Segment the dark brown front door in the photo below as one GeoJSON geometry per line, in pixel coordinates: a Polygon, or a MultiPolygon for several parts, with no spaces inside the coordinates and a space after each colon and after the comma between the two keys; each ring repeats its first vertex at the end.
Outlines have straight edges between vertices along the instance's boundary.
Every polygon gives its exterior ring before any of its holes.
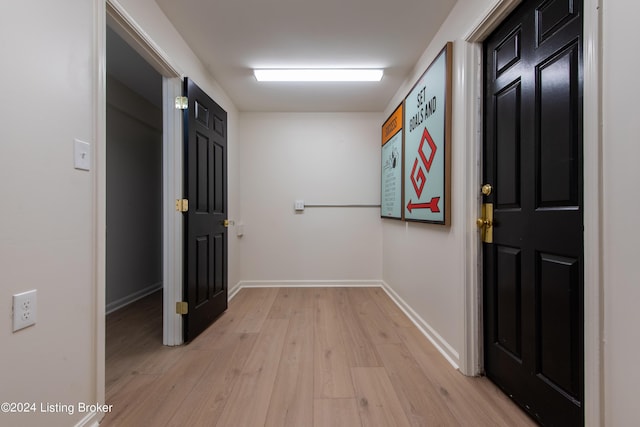
{"type": "Polygon", "coordinates": [[[491,194],[483,198],[494,206],[493,243],[484,243],[484,326],[486,375],[542,425],[575,426],[584,424],[583,397],[583,280],[582,51],[582,2],[578,0],[525,0],[486,41],[484,47],[484,127],[484,180],[493,187],[491,194]]]}
{"type": "Polygon", "coordinates": [[[227,307],[227,231],[224,222],[227,217],[227,162],[226,158],[227,138],[227,113],[192,81],[185,78],[184,92],[188,99],[188,108],[185,112],[183,125],[185,138],[184,156],[185,160],[185,196],[189,202],[188,211],[185,216],[185,238],[184,269],[185,273],[184,298],[188,303],[188,314],[184,316],[184,342],[190,341],[211,324],[227,307]]]}

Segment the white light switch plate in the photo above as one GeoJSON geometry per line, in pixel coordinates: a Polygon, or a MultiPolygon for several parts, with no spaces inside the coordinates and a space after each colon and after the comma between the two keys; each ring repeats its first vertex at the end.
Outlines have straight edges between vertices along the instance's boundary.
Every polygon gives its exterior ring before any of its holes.
{"type": "Polygon", "coordinates": [[[76,169],[89,171],[91,164],[91,159],[90,144],[81,140],[75,139],[74,142],[74,166],[76,169]]]}

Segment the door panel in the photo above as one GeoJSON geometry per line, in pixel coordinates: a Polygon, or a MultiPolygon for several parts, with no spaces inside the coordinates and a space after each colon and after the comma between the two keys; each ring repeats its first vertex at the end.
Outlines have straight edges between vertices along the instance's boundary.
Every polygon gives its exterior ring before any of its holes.
{"type": "Polygon", "coordinates": [[[209,236],[200,236],[196,238],[196,251],[195,255],[196,263],[196,284],[195,309],[197,309],[204,303],[208,302],[209,292],[208,292],[211,286],[209,262],[211,256],[209,236]]]}
{"type": "Polygon", "coordinates": [[[197,153],[196,170],[195,175],[197,180],[196,183],[196,201],[195,205],[197,213],[204,214],[208,214],[210,203],[210,180],[208,175],[209,167],[209,158],[210,142],[208,138],[196,131],[196,147],[197,153]]]}
{"type": "Polygon", "coordinates": [[[185,94],[190,102],[184,116],[185,148],[185,195],[191,205],[185,217],[185,280],[184,297],[189,306],[189,312],[184,317],[184,342],[191,340],[210,325],[227,307],[227,232],[223,223],[227,216],[226,147],[226,112],[189,79],[185,79],[185,94]]]}
{"type": "Polygon", "coordinates": [[[583,425],[583,322],[582,107],[582,3],[576,0],[525,0],[485,42],[485,92],[484,179],[494,190],[483,200],[494,205],[493,244],[483,243],[484,275],[485,370],[487,375],[542,425],[583,425]]]}
{"type": "Polygon", "coordinates": [[[579,263],[577,259],[550,254],[540,253],[539,258],[540,271],[538,289],[540,331],[539,354],[539,371],[542,378],[575,397],[579,397],[579,378],[578,365],[573,363],[579,355],[577,345],[578,340],[575,334],[578,330],[579,314],[577,298],[579,294],[579,263]],[[555,313],[555,316],[541,315],[545,313],[555,313]]]}
{"type": "Polygon", "coordinates": [[[497,76],[499,76],[512,65],[519,61],[521,48],[520,44],[521,36],[521,28],[516,28],[513,32],[506,37],[494,50],[495,54],[495,70],[497,76]]]}
{"type": "Polygon", "coordinates": [[[520,81],[517,80],[496,95],[496,115],[501,118],[498,122],[496,142],[497,147],[496,154],[496,165],[498,178],[502,185],[498,194],[497,203],[499,209],[511,208],[515,209],[520,208],[520,187],[521,175],[519,157],[520,159],[520,118],[521,88],[520,81]]]}
{"type": "Polygon", "coordinates": [[[566,49],[539,66],[537,72],[538,88],[539,92],[538,113],[539,120],[537,145],[538,157],[538,207],[578,207],[578,188],[579,180],[578,153],[579,143],[576,129],[579,116],[578,106],[575,101],[578,84],[578,43],[572,43],[566,49]],[[567,84],[558,84],[559,81],[567,84]]]}
{"type": "Polygon", "coordinates": [[[535,8],[537,27],[536,26],[538,44],[542,44],[547,38],[551,36],[564,25],[577,17],[577,12],[574,3],[579,3],[575,0],[551,0],[542,2],[535,8]]]}
{"type": "Polygon", "coordinates": [[[521,284],[521,252],[519,249],[501,246],[497,248],[497,271],[501,274],[497,283],[498,288],[496,296],[497,320],[497,334],[498,342],[504,351],[510,352],[514,358],[520,360],[522,356],[521,351],[521,284]]]}

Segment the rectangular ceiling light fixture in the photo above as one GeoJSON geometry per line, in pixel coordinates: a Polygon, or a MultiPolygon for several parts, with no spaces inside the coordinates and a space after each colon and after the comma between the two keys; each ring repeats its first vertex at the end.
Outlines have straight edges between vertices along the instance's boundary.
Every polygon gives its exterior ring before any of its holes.
{"type": "Polygon", "coordinates": [[[254,69],[254,75],[259,82],[363,82],[380,81],[383,75],[383,69],[254,69]]]}

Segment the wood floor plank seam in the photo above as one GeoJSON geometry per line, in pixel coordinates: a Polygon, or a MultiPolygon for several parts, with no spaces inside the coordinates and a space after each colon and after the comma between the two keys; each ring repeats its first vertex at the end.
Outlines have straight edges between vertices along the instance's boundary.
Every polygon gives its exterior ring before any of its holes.
{"type": "Polygon", "coordinates": [[[271,395],[265,426],[272,427],[292,427],[312,425],[313,395],[314,386],[313,369],[313,343],[314,339],[313,328],[313,308],[304,308],[300,310],[291,310],[289,316],[289,325],[287,330],[278,368],[278,372],[271,395]]]}

